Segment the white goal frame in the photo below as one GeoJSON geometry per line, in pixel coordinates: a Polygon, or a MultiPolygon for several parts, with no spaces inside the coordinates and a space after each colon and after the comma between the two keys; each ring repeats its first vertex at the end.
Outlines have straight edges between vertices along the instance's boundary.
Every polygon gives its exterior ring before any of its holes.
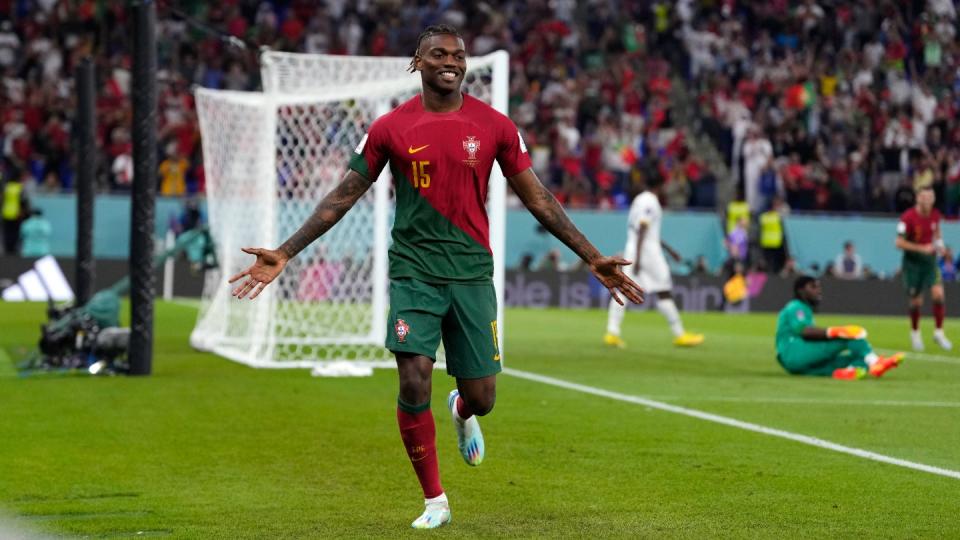
{"type": "MultiPolygon", "coordinates": [[[[391,103],[400,96],[416,94],[421,86],[419,74],[406,74],[409,57],[353,57],[274,52],[268,51],[260,58],[264,92],[244,92],[198,89],[196,93],[205,162],[218,157],[217,167],[208,167],[208,219],[220,268],[207,274],[200,313],[190,340],[193,346],[249,366],[260,368],[322,368],[345,362],[358,368],[396,367],[391,355],[381,354],[379,358],[317,358],[277,359],[278,347],[297,346],[353,345],[382,347],[386,333],[388,298],[387,254],[392,211],[390,175],[386,167],[372,189],[373,247],[371,310],[372,322],[367,333],[350,336],[278,336],[275,326],[279,301],[269,285],[255,301],[233,299],[226,278],[251,264],[252,257],[239,251],[240,246],[275,247],[282,242],[278,220],[277,125],[280,107],[357,100],[372,103],[377,117],[389,111],[391,103]],[[217,109],[240,108],[255,121],[248,138],[252,152],[218,147],[213,134],[222,120],[216,113],[217,109]],[[224,229],[226,211],[236,212],[237,198],[240,205],[255,205],[261,219],[256,227],[243,232],[224,229]],[[256,192],[245,198],[229,191],[231,184],[241,185],[256,192]],[[345,72],[350,74],[350,82],[343,82],[345,72]]],[[[498,305],[498,336],[503,363],[506,218],[506,182],[496,162],[490,176],[487,205],[490,227],[490,244],[494,260],[494,282],[498,305]]],[[[503,50],[468,60],[468,75],[478,67],[489,71],[489,95],[485,98],[498,111],[507,114],[509,82],[509,55],[503,50]]],[[[436,363],[442,367],[442,350],[436,363]]],[[[336,227],[327,234],[336,235],[336,227]]]]}

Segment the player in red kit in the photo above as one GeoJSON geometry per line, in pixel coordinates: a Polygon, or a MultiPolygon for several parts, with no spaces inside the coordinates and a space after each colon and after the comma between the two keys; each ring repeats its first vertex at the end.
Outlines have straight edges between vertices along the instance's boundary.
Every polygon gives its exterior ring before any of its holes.
{"type": "Polygon", "coordinates": [[[945,316],[945,295],[939,268],[937,264],[937,255],[945,249],[940,226],[941,214],[934,206],[935,194],[930,186],[917,191],[916,205],[902,214],[897,229],[896,248],[903,250],[902,269],[903,280],[908,292],[911,324],[911,338],[913,350],[921,351],[925,348],[919,328],[920,309],[923,303],[923,295],[926,290],[930,291],[935,322],[934,341],[945,350],[951,350],[952,344],[943,332],[943,323],[945,316]]]}
{"type": "Polygon", "coordinates": [[[389,163],[396,191],[396,214],[389,257],[390,301],[386,346],[395,354],[399,377],[397,416],[401,437],[424,494],[425,510],[411,525],[416,528],[436,528],[451,520],[449,501],[441,485],[435,441],[435,422],[430,408],[433,366],[440,341],[444,343],[448,373],[456,378],[456,389],[449,393],[448,404],[463,459],[475,467],[483,460],[485,448],[477,417],[489,413],[494,406],[496,375],[501,369],[497,329],[497,304],[492,280],[493,262],[488,239],[488,221],[485,209],[488,181],[494,161],[498,162],[512,189],[543,226],[580,256],[619,302],[618,292],[637,304],[643,301],[643,291],[621,271],[626,259],[602,256],[571,222],[556,200],[533,173],[530,158],[519,131],[509,119],[486,104],[460,92],[467,65],[463,40],[455,28],[444,25],[428,27],[420,36],[410,69],[421,73],[423,92],[376,120],[358,145],[342,182],[324,198],[304,225],[277,249],[244,248],[257,257],[255,263],[229,281],[242,281],[233,295],[253,298],[280,273],[289,260],[334,225],[361,197],[389,163]]]}

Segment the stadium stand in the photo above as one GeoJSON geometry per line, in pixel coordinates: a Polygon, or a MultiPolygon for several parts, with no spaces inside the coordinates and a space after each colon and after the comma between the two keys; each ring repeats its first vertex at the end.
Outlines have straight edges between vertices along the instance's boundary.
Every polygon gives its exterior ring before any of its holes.
{"type": "MultiPolygon", "coordinates": [[[[525,132],[538,171],[564,203],[574,208],[623,208],[629,203],[628,188],[641,180],[644,157],[659,155],[661,172],[677,180],[670,191],[670,207],[713,206],[712,194],[687,186],[711,175],[684,145],[684,132],[675,128],[671,116],[671,62],[654,52],[673,28],[667,12],[651,10],[647,2],[592,2],[439,2],[424,6],[395,2],[312,2],[300,0],[263,2],[237,0],[222,2],[181,2],[177,7],[195,20],[261,46],[284,50],[339,54],[409,55],[419,27],[441,21],[461,27],[473,55],[505,47],[513,55],[511,103],[512,116],[525,132]]],[[[131,45],[121,1],[50,2],[0,1],[0,68],[3,72],[2,97],[4,175],[29,170],[32,184],[27,190],[49,191],[70,190],[74,180],[69,155],[73,65],[85,54],[95,55],[99,82],[99,142],[104,154],[98,176],[101,190],[128,190],[132,175],[129,104],[131,45]]],[[[203,171],[191,86],[248,90],[258,87],[255,55],[229,46],[180,19],[160,17],[160,57],[161,194],[203,193],[203,171]]],[[[160,2],[161,13],[171,2],[160,2]]]]}
{"type": "MultiPolygon", "coordinates": [[[[472,55],[503,48],[511,52],[511,116],[524,132],[538,174],[569,209],[624,209],[645,175],[662,174],[668,178],[664,207],[724,209],[740,187],[755,220],[778,194],[793,211],[896,212],[911,204],[912,187],[933,184],[941,211],[956,218],[960,204],[960,50],[955,3],[946,0],[844,2],[839,0],[679,2],[572,0],[407,3],[394,1],[230,0],[216,2],[161,0],[159,28],[160,194],[176,196],[204,193],[204,173],[192,88],[199,86],[237,90],[259,89],[256,54],[226,44],[172,11],[261,48],[331,54],[409,55],[419,27],[442,22],[460,27],[472,55]]],[[[0,0],[0,147],[3,178],[22,178],[27,194],[71,191],[75,176],[70,154],[74,66],[83,55],[94,55],[98,76],[98,187],[103,193],[128,191],[132,177],[130,123],[131,49],[127,13],[122,0],[0,0]]]]}
{"type": "Polygon", "coordinates": [[[912,188],[933,184],[941,211],[956,217],[960,200],[960,124],[956,121],[960,86],[956,7],[949,1],[788,2],[781,0],[768,2],[737,2],[735,11],[706,11],[683,18],[681,34],[690,58],[686,73],[698,93],[703,126],[730,164],[736,179],[743,183],[752,212],[763,211],[775,194],[784,195],[793,210],[899,212],[910,205],[912,188]]]}

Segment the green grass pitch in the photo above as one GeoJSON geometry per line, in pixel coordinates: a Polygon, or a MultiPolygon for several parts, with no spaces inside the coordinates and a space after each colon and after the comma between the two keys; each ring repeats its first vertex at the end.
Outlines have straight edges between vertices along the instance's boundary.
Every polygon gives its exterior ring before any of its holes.
{"type": "MultiPolygon", "coordinates": [[[[402,448],[395,423],[396,372],[387,369],[361,379],[314,379],[304,370],[254,370],[190,349],[186,341],[197,312],[186,304],[157,303],[154,375],[147,378],[60,376],[17,377],[9,362],[34,343],[45,307],[34,304],[0,304],[0,504],[5,524],[47,535],[90,538],[157,537],[210,539],[215,538],[613,537],[628,538],[782,537],[827,538],[843,537],[938,538],[960,535],[960,480],[909,469],[647,407],[501,375],[495,412],[483,419],[488,454],[481,468],[470,468],[460,460],[444,403],[453,380],[437,372],[433,398],[442,476],[453,507],[453,524],[432,534],[407,528],[423,507],[419,488],[402,448]]],[[[656,312],[628,313],[623,331],[630,347],[625,352],[600,346],[606,315],[600,311],[511,310],[506,317],[506,366],[623,394],[644,397],[949,470],[960,471],[960,356],[928,349],[928,356],[911,358],[884,379],[848,382],[785,376],[772,357],[772,315],[685,314],[685,325],[708,336],[703,347],[685,350],[672,348],[663,319],[656,312]]],[[[908,345],[905,319],[824,317],[818,323],[857,322],[869,328],[874,345],[888,350],[908,345]]]]}

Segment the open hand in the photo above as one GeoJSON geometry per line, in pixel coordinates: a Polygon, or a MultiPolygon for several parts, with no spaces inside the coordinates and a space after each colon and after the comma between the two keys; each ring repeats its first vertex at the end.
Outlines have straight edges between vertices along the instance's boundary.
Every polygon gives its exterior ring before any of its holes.
{"type": "Polygon", "coordinates": [[[644,303],[644,290],[631,279],[624,274],[621,267],[631,264],[628,260],[618,257],[601,257],[590,264],[590,270],[597,278],[610,292],[612,296],[620,305],[625,305],[617,293],[618,291],[631,301],[637,304],[644,303]]]}
{"type": "Polygon", "coordinates": [[[247,278],[231,293],[241,300],[248,295],[251,300],[257,297],[263,289],[279,275],[288,261],[287,256],[278,250],[272,250],[261,248],[240,248],[243,252],[257,256],[255,262],[245,270],[235,275],[229,279],[229,283],[233,283],[245,277],[247,278]]]}

